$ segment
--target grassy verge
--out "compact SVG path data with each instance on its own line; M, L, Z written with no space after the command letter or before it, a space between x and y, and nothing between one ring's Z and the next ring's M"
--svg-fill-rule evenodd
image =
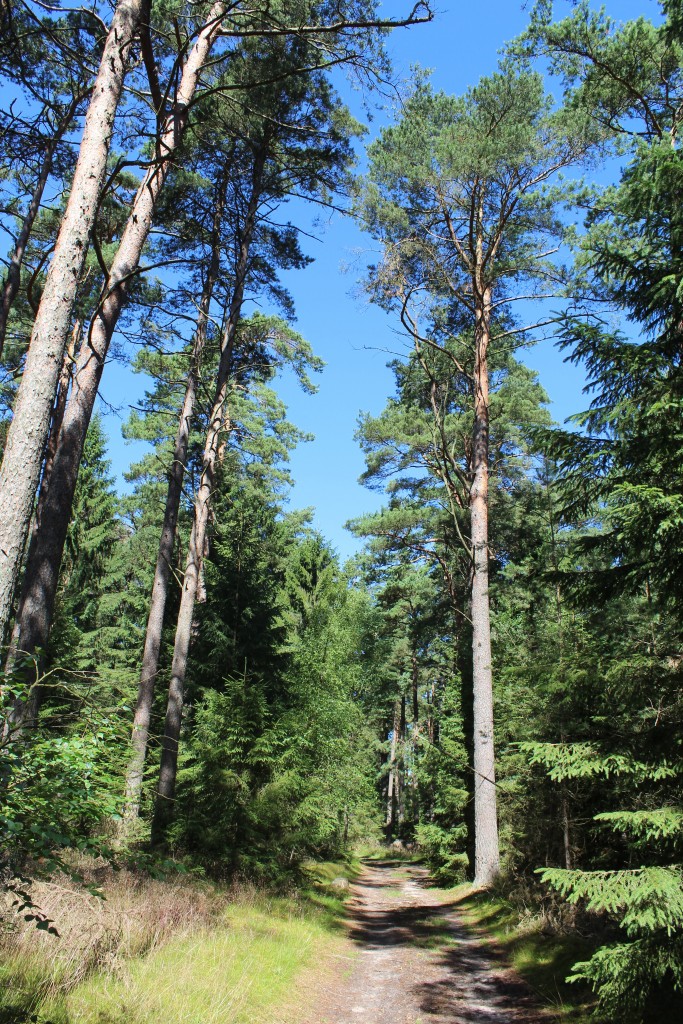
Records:
M357 849L357 856L363 861L376 861L402 863L422 863L425 858L417 847L408 848L399 846L388 845L381 843L374 844L367 844Z
M267 1012L283 1004L300 972L309 965L314 953L317 958L333 951L334 941L323 923L288 906L284 900L274 904L233 905L227 910L224 925L183 939L174 939L152 953L127 965L122 977L100 974L89 979L63 1000L59 1013L46 1006L47 1015L58 1024L146 1024L162 1020L170 1024L254 1024L266 1020Z
M466 887L460 887L455 893L457 908L464 921L476 933L492 937L511 965L562 1024L586 1024L595 1001L589 988L567 984L565 979L571 972L573 964L590 956L593 950L588 941L575 934L552 933L544 929L542 919L532 914L522 915L514 905L491 893L473 892Z
M311 865L304 889L288 898L271 898L246 888L231 891L185 879L163 882L118 875L107 878L104 887L107 900L92 902L84 892L69 891L59 881L43 887L41 901L55 904L54 889L62 896L50 914L60 931L59 938L16 925L6 914L7 929L0 940L0 1024L157 1024L261 1024L266 1021L287 1024L302 1021L316 979L332 968L344 945L340 930L346 894L344 882L358 873L357 863Z
M344 907L348 892L348 886L360 873L362 866L360 859L355 857L344 860L323 862L309 862L304 865L304 873L307 880L301 890L300 895L307 905L316 910L328 928L337 931L341 928L345 911Z

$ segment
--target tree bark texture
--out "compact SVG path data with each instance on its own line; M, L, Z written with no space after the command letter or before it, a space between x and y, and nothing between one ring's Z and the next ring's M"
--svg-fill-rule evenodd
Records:
M27 569L24 574L5 668L6 672L17 668L17 658L20 653L20 645L26 600L31 591L32 581L28 569L35 561L35 552L40 525L44 515L57 445L70 387L75 355L81 338L82 322L77 320L64 356L46 449L42 475L33 520L26 561ZM36 680L31 687L30 692L15 702L9 717L9 723L13 732L18 732L25 726L34 726L42 698L42 691L39 680L42 674L42 666L36 662L30 669L31 676L36 675ZM31 683L27 675L26 683Z
M219 29L219 12L225 6L221 2L212 9L209 24L199 35L185 65L172 111L165 120L160 139L158 157L148 170L139 187L105 286L99 309L90 326L89 336L82 344L75 370L73 389L65 412L41 526L37 534L35 551L25 571L28 581L20 634L20 650L29 654L46 645L53 615L60 567L87 430L92 416L107 353L118 319L125 305L128 283L135 272L152 224L154 209L173 156L181 140L187 123L190 103L195 92L199 76Z
M0 472L0 640L5 636L10 617L14 592L30 524L64 351L69 333L76 292L81 277L103 183L116 112L122 90L129 51L148 0L119 0L109 30L85 120L84 130L70 193L34 326L21 385L18 393Z
M241 235L240 246L235 273L235 282L226 323L211 412L204 445L202 472L195 501L193 522L177 622L161 757L159 780L152 830L153 841L160 841L173 813L179 744L184 698L184 687L195 607L209 520L212 495L224 424L226 402L233 361L234 345L249 268L249 253L257 220L267 149L265 144L255 157L249 202Z
M405 819L405 771L406 761L405 757L406 745L406 697L404 693L401 698L400 705L400 730L401 752L403 767L402 773L397 770L396 777L396 793L398 800L398 822L401 826Z
M493 692L489 588L488 520L489 440L489 386L487 356L490 333L491 292L489 288L482 288L475 281L475 294L479 293L482 300L477 309L475 332L474 419L472 443L472 483L470 497L471 534L473 566L471 607L472 617L473 677L473 761L474 777L475 885L487 886L492 883L499 871L499 853L493 724Z
M419 716L419 668L416 645L414 641L411 653L411 684L412 706L412 722L414 734L417 736Z
M180 414L171 467L169 472L166 502L153 583L131 741L132 751L127 772L124 820L130 822L138 816L158 665L165 611L190 434L202 360L206 341L210 306L220 267L221 230L225 203L229 168L226 160L222 181L218 182L211 236L211 255L199 307L199 312L186 388Z
M388 839L392 833L396 817L396 808L398 784L396 759L398 736L400 729L400 703L397 701L394 707L388 781L386 819L386 834Z

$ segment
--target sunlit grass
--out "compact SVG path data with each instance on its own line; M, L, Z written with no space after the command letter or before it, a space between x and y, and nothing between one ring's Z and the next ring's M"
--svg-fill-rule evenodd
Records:
M111 939L96 946L90 941L86 970L76 971L75 956L92 929L80 897L60 915L63 932L58 939L24 929L22 943L6 944L3 965L0 969L0 1024L158 1024L297 1024L316 990L314 982L331 971L345 948L340 932L348 891L330 884L336 879L352 879L360 867L351 861L310 865L303 888L288 898L271 898L248 887L230 891L204 883L200 888L190 880L174 887L168 883L155 883L128 890L128 903L119 880L112 880L112 890L122 922L129 922L135 914L146 925L145 942L123 941L117 915L112 917ZM187 909L181 914L160 903L158 890L167 885L177 904L182 897ZM93 906L94 921L100 922L104 907L112 908L110 900ZM207 904L200 915L193 910L193 903Z
M179 940L174 940L143 958L129 962L119 977L103 974L89 978L63 1000L61 1007L45 1007L44 1011L58 1024L148 1024L162 1020L167 1024L258 1024L275 1019L270 1011L286 1003L295 979L315 955L316 959L333 951L334 941L324 924L309 914L288 913L282 904L260 907L253 905L230 907L224 926Z

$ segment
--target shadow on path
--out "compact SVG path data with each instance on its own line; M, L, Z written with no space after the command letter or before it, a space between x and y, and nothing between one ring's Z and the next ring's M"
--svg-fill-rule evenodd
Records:
M371 862L353 888L353 899L349 906L348 933L359 954L349 975L328 998L315 1022L329 1024L443 1024L540 1024L551 1019L535 1005L530 989L509 970L501 954L467 931L459 918L454 902L442 902L443 896L428 886L427 870L419 866L393 862Z

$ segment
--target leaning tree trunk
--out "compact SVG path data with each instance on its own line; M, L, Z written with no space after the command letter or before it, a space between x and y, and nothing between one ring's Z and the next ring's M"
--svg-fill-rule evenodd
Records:
M35 552L42 520L44 516L48 492L71 380L75 355L79 346L82 332L82 322L79 318L74 326L69 344L65 351L46 449L40 485L27 553L27 567L35 561ZM18 661L24 653L20 648L26 598L31 594L31 574L25 571L16 612L15 622L4 672L21 671L29 690L15 701L8 719L8 726L15 735L25 726L35 725L42 697L41 682L42 666L35 661L30 667L29 672L34 679L32 683L27 673L19 667Z
M496 798L493 717L492 662L490 624L488 530L489 426L489 386L487 356L490 333L491 291L475 282L475 295L482 297L477 312L475 331L474 418L472 442L472 469L473 479L470 496L471 532L473 568L471 606L473 658L473 732L475 885L487 886L492 883L499 871L499 851Z
M222 177L218 184L211 236L211 255L199 307L199 312L186 388L180 414L172 461L169 473L166 502L153 583L131 741L132 751L127 772L124 814L124 827L138 816L149 733L165 611L189 441L200 371L206 340L211 301L220 266L221 229L227 189L229 163L227 159Z
M18 393L0 472L0 642L6 633L17 579L31 520L63 355L70 329L73 308L103 185L116 112L122 89L129 50L149 0L119 0L108 33L85 121L84 130L69 197L35 321L21 385Z
M227 319L215 387L215 394L205 441L202 472L194 506L194 515L177 623L162 747L159 780L152 827L153 842L160 842L173 814L180 733L184 700L184 687L195 606L200 579L216 470L224 427L224 412L232 366L235 339L249 267L249 253L257 221L267 149L265 144L256 155L252 176L251 193L243 227L235 275L235 284Z
M219 14L226 6L222 2L215 5L186 62L172 111L165 120L158 149L158 157L150 167L139 187L105 286L105 291L100 308L93 320L87 341L82 344L77 362L72 393L66 409L40 529L37 534L35 550L26 568L27 581L19 641L21 651L30 654L46 644L53 615L60 567L86 434L92 416L109 344L125 302L129 283L136 270L151 227L154 209L173 156L181 141L188 120L189 106L196 89L200 73L219 30Z

